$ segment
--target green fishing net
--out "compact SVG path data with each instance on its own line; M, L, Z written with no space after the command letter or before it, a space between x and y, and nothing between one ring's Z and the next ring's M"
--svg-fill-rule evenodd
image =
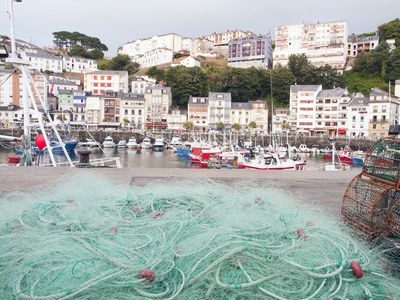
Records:
M155 181L145 186L132 186L113 183L104 178L87 174L70 179L64 178L55 184L37 191L3 193L0 200L0 299L272 299L400 299L400 285L378 249L370 249L349 235L346 228L334 219L301 203L296 197L269 183L262 185L247 181L224 184L205 178L191 178L184 180Z

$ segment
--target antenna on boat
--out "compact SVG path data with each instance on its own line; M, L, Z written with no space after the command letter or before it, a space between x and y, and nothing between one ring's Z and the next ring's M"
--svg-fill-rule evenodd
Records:
M21 71L22 75L24 89L22 101L24 112L24 140L29 147L25 148L28 158L25 165L30 165L31 159L31 127L35 126L39 126L44 137L51 161L53 166L57 166L43 122L41 113L39 112L35 97L37 97L41 105L45 110L46 117L49 121L67 159L72 168L73 164L68 154L55 125L48 111L44 100L39 92L35 82L32 77L30 72L28 69L30 62L22 59L16 51L16 43L14 29L14 23L13 2L22 2L22 0L8 0L8 13L10 18L11 46L12 52L10 57L5 60ZM31 103L36 113L39 124L37 123L31 124L29 108ZM43 92L47 93L47 89Z

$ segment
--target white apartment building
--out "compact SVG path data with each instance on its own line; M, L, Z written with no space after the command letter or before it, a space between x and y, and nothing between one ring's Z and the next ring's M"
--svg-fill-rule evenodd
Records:
M150 38L144 39L137 39L134 41L123 44L118 50L118 54L125 54L133 57L137 55L143 55L148 52L161 48L169 49L173 53L182 50L182 37L174 33L162 35L155 35Z
M171 107L171 108L168 114L167 120L168 124L168 128L174 130L178 130L183 129L183 123L187 121L188 119L188 112L184 110L181 110L175 107Z
M144 94L147 87L152 87L156 85L156 80L147 76L137 76L133 78L131 82L131 92L134 93Z
M208 114L209 126L216 127L219 122L224 123L226 129L231 127L230 120L231 122L231 93L210 92L208 97L209 103Z
M9 127L11 126L13 122L23 120L24 116L24 110L22 107L15 105L9 105L7 106L0 106L0 125L5 125L3 126ZM32 108L29 109L30 118L34 118L37 119L38 117L36 111Z
M242 131L243 130L249 130L249 124L251 121L251 107L250 103L246 102L232 102L231 105L231 123L232 125L236 123L240 125Z
M215 50L214 43L211 41L205 38L197 38L193 39L189 38L184 38L182 41L182 50L184 50L189 51L190 55L190 56L195 57L200 56L211 57L215 57Z
M172 95L170 87L147 87L145 93L145 98L146 100L145 105L146 125L146 129L153 128L167 128L167 123L168 113L170 108L172 104Z
M23 52L22 53L22 58L30 62L30 64L29 69L34 70L41 72L48 70L55 73L62 73L63 71L63 61L62 57L42 54L37 53Z
M48 93L58 96L60 90L77 90L79 89L79 85L72 81L69 81L62 78L54 78L54 76L51 80L50 78L48 82L47 89Z
M102 71L98 70L98 71L89 72L85 72L84 77L84 90L90 92L94 94L103 94L105 91L110 90L116 91L123 92L127 93L129 88L128 79L128 71L112 71L106 70Z
M367 116L370 118L368 124L369 138L373 139L387 136L390 126L399 124L399 98L382 90L375 87L371 92L369 98L369 103L367 111Z
M74 57L64 56L63 59L63 68L66 72L83 73L83 71L88 70L97 70L97 64L96 60Z
M268 107L266 101L258 100L254 101L249 101L250 107L250 122L255 122L256 126L255 130L265 132L265 134L268 130Z
M209 127L208 112L208 106L209 102L208 97L194 97L190 96L188 102L188 121L192 122L194 126L194 128L200 131L207 131Z
M379 45L379 37L378 32L377 30L374 36L368 36L356 37L354 33L348 37L347 50L347 56L350 57L355 57L361 52L369 52L374 49Z
M130 122L127 126L132 128L139 129L144 129L145 121L145 104L146 100L144 94L132 93L126 93L122 95L120 102L121 110L120 108L121 114L121 122L124 123L124 119L126 119Z
M215 46L218 45L228 44L229 40L233 39L238 38L253 36L255 35L255 34L249 31L246 32L241 30L232 30L234 31L229 31L222 33L216 33L216 32L210 35L203 36L200 38L204 38L209 40L213 42Z
M290 131L290 121L289 116L290 118L290 112L289 108L278 107L273 109L272 116L272 120L271 124L272 128L271 129L272 133L280 133Z
M91 94L86 97L86 126L96 126L102 121L101 118L101 104L100 95L97 95Z
M142 54L139 54L131 57L133 62L135 62L139 64L141 68L145 68L159 65L171 62L173 59L173 51L167 48L156 48L158 49L151 50Z
M273 55L273 62L274 66L280 64L287 67L290 55L306 55L311 64L318 67L323 65L328 64L337 69L344 69L347 56L347 50L348 26L347 21L339 21L335 22L319 23L314 24L310 22L304 22L299 24L276 26L276 33L275 47Z
M347 117L346 127L348 131L347 135L353 138L368 138L368 127L369 119L368 114L369 98L360 93L355 94L351 95L351 100L347 107L348 108Z

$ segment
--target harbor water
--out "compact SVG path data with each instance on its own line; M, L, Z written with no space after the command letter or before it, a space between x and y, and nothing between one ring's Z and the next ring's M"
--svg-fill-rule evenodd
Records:
M104 148L103 150L99 148L89 148L91 151L90 158L93 159L111 157L119 157L122 168L173 168L196 169L201 168L199 164L192 164L189 159L179 156L173 150L169 149L162 151L152 151L152 149L130 149L113 147L115 148ZM301 153L301 159L307 161L306 170L315 170L318 165L331 162L332 161L320 158L314 153ZM0 147L0 164L14 166L16 165L8 162L8 157L16 154L14 148L8 148ZM79 146L73 152L69 152L72 161L79 161L79 156L78 151L81 149L87 149ZM49 156L47 153L40 156L39 161L40 165L52 163ZM67 161L63 153L54 153L55 160L59 163ZM351 168L360 168L361 170L362 165L351 165Z

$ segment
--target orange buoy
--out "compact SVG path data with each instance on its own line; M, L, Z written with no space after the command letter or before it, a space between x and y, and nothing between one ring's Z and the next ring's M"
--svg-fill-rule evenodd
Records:
M355 261L353 261L350 266L351 266L351 267L353 271L353 275L357 278L362 278L363 276L363 272L361 267L359 263Z
M147 280L151 283L154 282L155 278L155 275L153 271L148 269L144 269L140 271L138 275L138 278L143 279L141 278L149 279Z
M35 141L35 142L37 146L40 150L44 148L45 146L46 148L46 142L44 137L43 134L40 134L36 136Z

